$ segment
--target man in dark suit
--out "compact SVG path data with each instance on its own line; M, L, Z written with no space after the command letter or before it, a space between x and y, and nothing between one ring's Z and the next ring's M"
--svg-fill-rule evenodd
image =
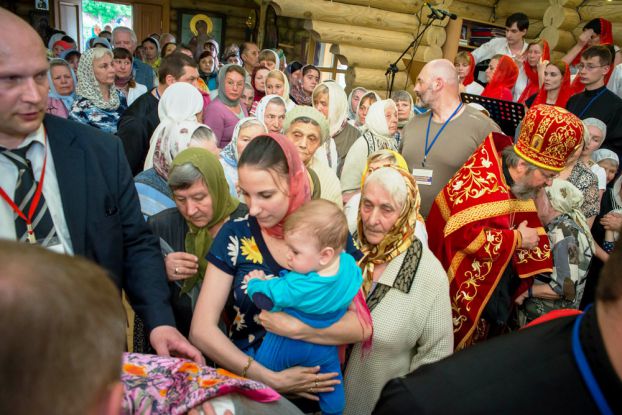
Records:
M68 254L84 256L104 267L119 289L125 288L132 306L148 327L152 346L160 354L177 353L202 361L200 353L177 331L170 304L166 277L157 239L151 234L142 217L131 174L119 139L93 128L45 114L48 90L46 49L37 33L21 19L4 9L0 9L0 25L15 35L0 44L0 165L0 238L31 241Z

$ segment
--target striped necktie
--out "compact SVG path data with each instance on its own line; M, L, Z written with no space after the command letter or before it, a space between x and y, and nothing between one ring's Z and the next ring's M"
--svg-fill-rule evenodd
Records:
M35 142L18 149L8 150L0 147L0 153L12 162L18 168L18 175L15 189L14 202L25 215L28 215L34 195L36 191L38 183L35 179L31 163L26 156L27 151ZM52 218L42 193L32 219L32 225L37 242L43 246L50 246L59 244ZM26 222L15 212L15 224L16 236L19 241L23 242L28 240L28 235Z

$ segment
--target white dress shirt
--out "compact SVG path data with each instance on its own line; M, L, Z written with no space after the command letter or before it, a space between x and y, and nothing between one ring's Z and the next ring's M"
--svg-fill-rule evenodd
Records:
M64 253L73 254L73 250L68 227L64 215L58 182L54 163L49 144L45 145L45 131L42 124L38 130L28 135L18 148L23 148L33 142L35 143L29 149L26 156L33 168L35 180L39 183L44 159L45 151L47 151L47 159L45 177L42 190L58 236L61 242ZM15 190L18 174L17 166L5 156L0 155L0 185L9 197L14 198ZM0 202L0 239L16 240L15 228L15 219L17 215L3 198Z
M476 64L484 60L489 59L495 55L500 54L507 55L516 60L518 56L511 51L508 45L506 37L500 37L498 38L494 38L479 47L471 52L475 60ZM527 49L528 45L527 42L523 42L523 47L520 54L524 53Z

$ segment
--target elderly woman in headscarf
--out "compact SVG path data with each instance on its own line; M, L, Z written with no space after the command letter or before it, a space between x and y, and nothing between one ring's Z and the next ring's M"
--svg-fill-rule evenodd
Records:
M356 121L358 105L362 96L369 91L362 87L354 87L348 96L348 121L351 123L355 123Z
M398 127L398 117L397 107L392 99L378 101L372 104L366 116L365 127L365 131L351 147L345 159L341 177L341 185L345 203L353 194L360 189L362 176L369 156L376 151L384 149L388 149L398 151L398 144L395 137Z
M599 200L599 205L603 194L607 187L607 172L592 159L593 153L599 149L602 144L607 133L607 128L605 123L595 118L589 118L582 120L585 128L589 135L589 140L585 146L581 154L580 159L594 173L598 180Z
M326 143L318 150L315 157L326 162L336 173L339 178L341 171L346 156L351 147L360 135L359 130L347 123L347 117L348 104L345 92L339 85L334 82L323 82L316 87L312 95L313 103L313 107L320 111L329 122L330 136Z
M522 323L527 323L551 311L561 309L578 309L583 295L588 269L595 250L595 244L585 217L581 211L581 206L583 202L583 195L575 186L564 180L554 179L551 186L541 190L535 200L539 217L547 232L553 257L554 265L552 274L544 277L536 276L533 286L527 292L517 299L519 303L524 299L522 303Z
M366 177L374 171L380 168L390 166L401 169L407 172L409 171L408 165L401 154L393 150L385 149L374 152L369 156L361 182L361 187L365 182ZM356 192L349 200L344 207L344 212L348 222L348 226L351 233L356 231L361 196L361 192ZM419 214L415 229L415 236L426 246L428 246L428 236L423 217ZM420 200L420 195L418 191L416 197ZM416 203L420 206L420 201Z
M367 176L363 185L357 228L357 232L354 236L364 257L358 262L363 272L363 287L374 325L371 352L359 359L361 344L355 344L346 367L345 377L346 407L344 414L362 415L371 414L383 388L388 380L408 374L422 366L439 360L451 354L453 349L453 327L447 275L433 253L416 237L415 230L419 216L419 203L417 183L408 171L393 167L382 167Z
M171 295L171 301L177 327L184 336L188 337L193 312L207 266L206 256L218 231L226 221L243 217L248 213L248 209L229 193L229 188L221 165L217 156L202 148L187 148L176 155L171 164L168 176L168 185L174 201L174 206L148 218L148 223L155 235L165 242L164 259Z
M223 167L226 179L229 186L230 194L234 197L239 198L238 191L238 160L244 149L254 138L268 132L264 124L254 117L246 117L239 121L236 125L233 133L231 142L220 152L220 162Z
M282 133L283 125L287 111L287 106L285 101L280 95L265 95L259 102L255 110L255 117L265 125L269 133Z
M78 73L78 82L76 90L77 97L73 103L69 119L98 128L113 134L117 132L117 125L120 117L127 107L126 100L114 86L115 78L115 70L113 64L113 54L111 50L104 48L94 48L86 51L80 59Z
M144 166L145 170L135 177L136 186L143 214L146 218L163 210L174 206L172 194L167 184L168 176L172 162L176 155L190 146L197 147L201 146L216 153L216 140L212 131L206 126L198 122L202 109L203 102L200 92L192 85L181 82L177 82L168 87L162 95L158 105L158 112L160 123L152 135L149 149Z
M289 95L290 89L289 82L286 75L282 71L278 70L271 70L267 75L265 81L265 91L266 95L277 95L283 98L286 103L286 107L287 111L293 109L296 105L291 99Z
M218 140L218 145L220 149L228 144L231 140L234 128L238 121L248 115L246 108L241 102L242 93L244 91L246 72L243 67L238 65L229 64L224 66L219 70L218 81L218 96L205 108L203 122L213 130Z
M50 90L48 94L48 98L47 113L67 119L75 98L75 90L77 83L76 77L69 63L62 59L52 59L50 62L50 68L48 72L48 78Z
M284 125L287 138L295 145L299 155L308 172L312 191L312 199L320 198L331 201L341 207L343 204L339 180L333 170L324 162L313 156L329 138L329 128L327 120L319 111L311 107L303 106L297 106L287 114Z

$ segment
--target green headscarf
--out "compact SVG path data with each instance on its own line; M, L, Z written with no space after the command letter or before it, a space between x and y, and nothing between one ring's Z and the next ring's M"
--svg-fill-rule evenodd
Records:
M238 208L240 202L231 196L222 166L217 157L207 150L202 148L188 148L177 155L172 162L171 172L177 167L188 163L194 166L200 172L207 187L212 201L212 217L206 227L198 227L187 221L189 230L185 238L185 247L187 252L197 256L199 265L197 274L183 281L181 293L188 293L195 301L198 294L199 282L203 281L207 265L205 257L211 246L213 239L209 232L211 228L224 220Z

